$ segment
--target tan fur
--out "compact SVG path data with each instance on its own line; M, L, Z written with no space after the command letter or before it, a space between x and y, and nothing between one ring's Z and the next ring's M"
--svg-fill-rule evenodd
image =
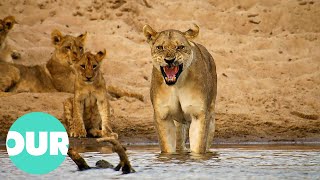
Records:
M18 64L14 64L5 62L0 62L0 69L5 69L7 70L3 71L0 72L4 72L5 76L0 76L0 90L7 92L52 92L56 91L56 90L53 85L51 79L51 77L44 65L26 66Z
M0 90L4 91L17 92L53 92L57 91L68 92L74 92L74 74L71 65L75 59L83 54L83 45L85 40L86 34L82 34L76 37L69 35L63 35L59 30L54 30L51 35L53 45L56 46L52 56L46 65L26 66L22 65L3 62L0 68L10 67L10 69L15 69L14 74L8 71L8 69L4 76L0 76ZM19 76L16 75L18 72Z
M154 119L158 134L161 151L164 153L171 153L185 150L186 130L189 129L190 151L196 153L205 153L210 146L213 137L214 129L214 112L217 89L217 79L215 63L211 55L202 45L190 41L197 36L199 31L198 26L185 32L174 30L166 30L158 33L147 24L143 29L144 34L151 47L151 52L153 63L153 68L150 95L154 110ZM182 71L179 77L169 81L165 81L160 67L176 67L179 65L183 65Z
M65 92L69 92L74 93L74 74L71 66L76 58L81 56L84 51L84 45L86 34L82 34L77 37L72 36L68 35L63 35L59 30L54 30L51 34L52 43L55 47L55 51L54 51L52 56L48 62L46 66L52 78L53 83L55 88L59 91Z
M0 19L0 61L5 62L13 63L13 58L16 59L20 58L20 54L14 50L8 44L6 39L9 32L13 27L16 22L15 17L13 16L8 16L3 19Z
M5 92L6 92L10 91L13 86L19 81L20 77L20 73L19 69L15 67L11 64L3 62L0 62L0 70L1 74L0 79L0 91Z
M109 123L110 107L107 95L106 84L102 74L99 69L101 62L105 56L105 51L100 51L95 55L88 52L82 55L82 56L78 61L74 63L73 67L75 72L75 93L73 99L69 99L64 103L65 115L66 120L68 125L68 130L70 137L87 137L87 131L89 135L96 137L108 136L112 136L117 139L118 135L111 130Z

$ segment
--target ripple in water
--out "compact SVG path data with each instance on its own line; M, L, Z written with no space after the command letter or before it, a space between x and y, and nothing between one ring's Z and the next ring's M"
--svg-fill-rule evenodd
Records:
M263 146L219 146L211 150L212 152L205 155L183 154L175 154L169 155L159 154L159 147L151 146L132 146L127 147L130 160L137 173L123 175L121 172L117 172L110 169L95 169L84 171L78 171L76 166L68 156L58 169L48 174L40 176L26 174L15 167L11 162L5 150L0 150L0 179L97 179L254 179L258 178L267 179L320 179L320 146ZM118 156L114 153L84 152L80 154L85 158L89 165L94 166L97 160L104 159L115 165L118 163Z

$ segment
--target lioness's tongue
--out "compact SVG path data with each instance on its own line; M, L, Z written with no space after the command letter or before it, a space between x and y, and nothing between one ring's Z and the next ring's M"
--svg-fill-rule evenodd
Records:
M166 66L164 67L164 71L169 79L170 78L176 77L175 76L179 70L179 67L178 66L174 66L168 67L170 66Z

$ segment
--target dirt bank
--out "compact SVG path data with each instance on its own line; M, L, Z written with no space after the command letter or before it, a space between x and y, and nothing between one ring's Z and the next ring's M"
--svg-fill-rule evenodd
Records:
M149 45L145 42L141 31L144 24L148 23L158 31L170 28L186 30L196 22L200 27L200 35L195 41L205 45L216 60L218 77L218 93L216 109L216 141L307 141L311 140L320 141L320 16L320 2L308 0L263 0L259 1L251 0L236 1L224 0L149 1L139 0L81 1L71 0L23 1L16 0L0 2L0 18L10 15L15 15L18 23L9 34L8 42L22 54L22 59L15 62L26 65L45 64L53 50L50 40L50 34L53 29L58 29L65 33L76 35L88 31L86 49L95 51L106 48L108 56L105 60L102 69L108 84L142 95L145 101L128 97L111 97L113 127L122 140L129 140L138 142L149 141L157 141L152 118L153 112L149 97L149 88L152 66ZM62 101L72 95L65 93L17 93L0 93L0 135L4 138L12 122L24 113L35 111L45 111L62 120Z

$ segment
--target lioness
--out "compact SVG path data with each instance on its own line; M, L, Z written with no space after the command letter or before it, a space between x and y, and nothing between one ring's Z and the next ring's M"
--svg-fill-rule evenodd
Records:
M158 135L161 151L164 153L171 153L185 150L186 129L189 125L189 131L190 151L196 153L205 153L210 146L213 137L215 124L214 116L215 102L217 90L217 79L215 63L212 57L205 47L191 41L199 34L199 28L196 24L193 29L183 32L176 30L167 30L159 32L152 29L148 24L143 27L143 32L147 40L151 47L151 52L153 63L152 77L150 95L154 110L154 119Z
M89 135L96 137L108 136L112 136L117 139L118 135L112 132L109 124L110 108L108 99L107 94L106 84L101 71L99 69L102 61L106 54L106 50L100 51L95 55L89 52L84 53L73 65L75 73L75 85L74 98L67 99L67 100L64 104L64 110L68 128L68 132L70 137L87 137L87 131Z
M8 33L13 27L16 22L15 17L13 16L8 16L1 20L0 18L0 61L13 63L12 62L14 61L11 59L16 59L20 57L20 54L13 50L12 50L10 46L8 46L6 39Z

